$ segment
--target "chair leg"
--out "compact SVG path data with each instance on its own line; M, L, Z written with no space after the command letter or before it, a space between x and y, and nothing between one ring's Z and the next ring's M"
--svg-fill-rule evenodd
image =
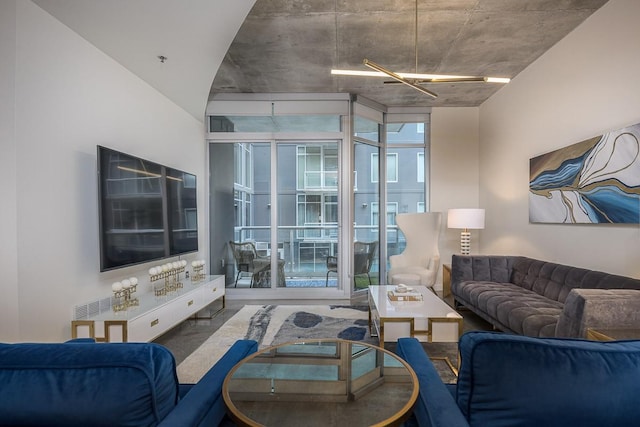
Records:
M370 288L372 285L371 278L368 272L367 273L367 274L368 279L369 283Z
M235 279L234 288L237 288L237 283L239 278L241 274L241 273L240 269L237 274Z
M328 287L328 279L330 271L328 270L326 274L325 287Z

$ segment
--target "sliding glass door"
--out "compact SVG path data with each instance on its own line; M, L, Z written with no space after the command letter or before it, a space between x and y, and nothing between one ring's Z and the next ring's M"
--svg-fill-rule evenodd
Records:
M353 286L356 291L365 289L371 284L380 284L379 272L380 220L380 185L378 177L380 164L379 159L380 148L376 145L359 142L354 142L354 181L355 179L353 198L354 220Z
M296 141L277 143L277 228L278 242L285 247L287 260L286 279L287 287L300 288L337 287L337 266L333 261L338 249L338 178L339 147L338 141Z

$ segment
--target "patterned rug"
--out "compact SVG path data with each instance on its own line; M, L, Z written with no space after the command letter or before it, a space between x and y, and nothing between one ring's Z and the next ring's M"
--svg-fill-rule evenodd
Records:
M323 338L337 338L376 344L378 340L370 336L368 326L368 306L316 305L246 305L241 309L177 367L177 372L180 383L196 383L230 347L238 339L252 339L258 342L260 349L273 345L304 339ZM445 382L453 382L455 378L444 363L434 362ZM442 345L434 347L439 356L441 352L450 353L453 345L449 344L443 351ZM428 354L432 355L427 347L432 344L424 344ZM393 350L395 346L391 345L389 350Z
M368 335L368 310L367 306L315 305L296 306L292 305L246 305L224 324L195 351L184 360L177 368L178 377L181 383L196 383L230 347L238 339L252 339L258 342L260 349L270 346L300 339L317 338L339 338L374 343L378 343Z

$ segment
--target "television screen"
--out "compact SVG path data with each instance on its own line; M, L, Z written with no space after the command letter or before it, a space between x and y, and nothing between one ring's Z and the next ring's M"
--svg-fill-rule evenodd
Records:
M197 235L196 176L98 145L98 167L100 242L100 270L104 271L160 259L187 252L197 251L198 246Z
M170 255L175 255L198 250L197 207L196 176L191 174L174 169L166 168L166 182L168 207L169 243Z

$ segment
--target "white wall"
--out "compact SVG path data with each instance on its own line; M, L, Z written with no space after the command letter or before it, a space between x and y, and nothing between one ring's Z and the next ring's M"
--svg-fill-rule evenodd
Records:
M638 53L640 4L637 0L610 0L609 2L480 107L480 205L487 209L487 227L482 233L482 252L488 254L517 254L640 278L640 229L637 225L595 225L529 224L528 216L529 159L536 156L640 121L640 98L639 93L640 57Z
M2 299L0 341L57 341L70 339L70 322L74 305L110 295L112 282L132 276L140 277L142 291L148 288L146 272L151 264L99 274L98 219L97 204L96 145L103 145L196 174L199 185L198 197L201 253L190 255L187 259L205 258L207 249L204 188L206 184L204 131L202 123L31 2L16 0L1 2L3 70L0 85L4 91L8 86L16 106L0 113L2 133L2 199L0 214L2 229ZM11 27L16 41L13 49L4 44L6 32L11 40ZM13 66L16 72L5 75L4 68ZM13 136L10 120L15 119Z
M0 338L10 341L16 341L19 335L18 322L18 308L16 303L18 299L17 237L17 213L15 201L16 197L16 147L14 118L15 89L14 85L16 49L15 44L15 2L1 1L0 6L0 77L0 212L0 271L2 275L0 282Z
M447 210L451 208L479 208L479 165L478 161L479 143L479 108L475 107L465 108L455 108L433 108L431 116L431 156L430 197L431 211L443 213L440 247L441 260L443 264L450 264L452 253L460 253L460 230L447 228ZM480 246L480 230L471 230L471 253L478 253ZM438 283L441 283L441 271L440 269Z

